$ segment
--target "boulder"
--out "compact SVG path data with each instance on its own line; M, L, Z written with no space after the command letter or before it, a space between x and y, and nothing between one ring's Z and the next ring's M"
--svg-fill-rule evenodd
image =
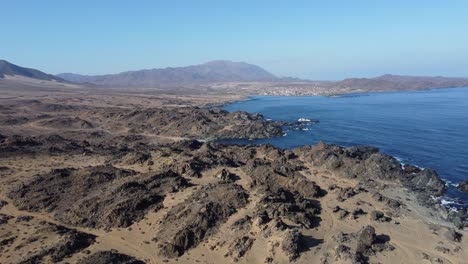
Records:
M247 236L245 236L235 239L229 247L228 253L226 255L230 256L235 260L236 260L244 256L247 252L252 246L255 239L252 238Z
M356 251L357 253L361 253L365 255L368 255L372 250L372 246L376 239L375 228L369 225L360 230L358 234L358 238L356 247Z
M403 171L407 174L411 174L418 173L422 170L419 167L410 165L404 165L403 167Z
M466 181L460 182L457 187L457 189L463 192L464 192L468 193L468 180Z
M424 169L418 173L413 176L409 181L411 186L412 187L417 190L423 191L431 195L436 196L441 196L444 192L446 188L445 182L441 179L435 171L431 169Z
M384 213L380 211L375 210L371 212L370 216L373 221L384 222L392 221L391 220L391 218L386 216L385 215Z
M462 238L463 235L455 230L456 229L451 228L445 233L445 237L450 241L459 242L461 242Z
M285 235L282 242L281 247L282 249L288 257L289 261L293 261L299 257L300 253L300 248L302 244L302 234L296 229L292 229L294 230L288 230Z
M230 182L234 181L234 179L235 175L231 173L226 169L222 169L219 173L217 173L215 177L221 181Z

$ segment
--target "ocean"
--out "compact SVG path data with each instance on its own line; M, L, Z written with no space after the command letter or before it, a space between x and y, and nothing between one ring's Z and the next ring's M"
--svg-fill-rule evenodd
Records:
M240 110L252 113L261 113L268 119L293 122L303 119L319 120L319 123L308 123L300 128L286 128L284 137L258 140L230 140L229 143L250 144L260 144L269 143L281 148L292 148L305 145L313 145L320 141L346 146L359 145L371 145L379 147L381 151L398 159L402 164L412 164L421 167L435 169L441 178L447 182L448 190L443 200L448 206L459 207L468 205L468 194L460 192L454 187L456 183L468 179L468 88L453 88L449 89L438 89L422 91L350 94L331 97L319 96L253 96L249 100L237 102L224 106L224 110L233 111Z

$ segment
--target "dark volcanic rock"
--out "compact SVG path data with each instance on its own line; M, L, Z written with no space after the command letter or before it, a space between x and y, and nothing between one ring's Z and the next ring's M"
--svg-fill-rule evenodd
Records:
M338 244L340 245L336 246L334 254L335 254L335 260L341 260L346 262L344 263L347 263L351 261L354 263L359 263L358 261L354 261L356 258L350 247L347 246L342 244Z
M343 202L352 197L353 197L358 194L365 191L359 186L355 186L357 187L348 187L340 189L340 190L337 195L337 199L339 202Z
M389 156L379 153L377 148L368 146L361 146L345 148L335 145L331 145L321 142L312 147L309 153L306 153L311 159L314 164L320 167L338 172L340 174L345 177L352 178L358 177L364 179L380 178L381 179L391 179L398 178L402 173L400 163L395 159Z
M118 108L114 109L105 109L105 111L92 111L88 112L88 116L92 116L97 120L104 120L113 124L109 129L117 129L121 127L129 127L132 133L149 133L159 135L189 138L194 139L241 139L268 138L282 136L283 132L282 127L282 123L272 121L268 121L261 115L237 111L232 113L223 110L217 111L208 108L190 107L182 107L169 109L159 108L154 108L131 110Z
M176 191L187 186L187 182L177 174L169 171L159 174L151 174L139 175L132 171L120 169L108 165L79 169L57 169L45 174L36 176L29 184L20 186L8 194L18 208L24 210L33 211L44 210L54 213L55 218L66 223L79 226L108 228L115 227L125 227L143 218L146 212L152 209L156 210L161 207L165 194Z
M362 255L363 256L368 256L373 255L378 252L395 250L394 248L389 242L390 238L385 235L376 235L375 230L373 226L368 225L360 230L357 234L356 255L358 259L363 259Z
M253 221L251 217L247 215L248 216L243 217L236 221L232 224L231 229L237 232L242 231L246 231L250 230Z
M361 208L357 208L353 210L351 214L353 219L356 219L363 215L368 214Z
M236 260L242 257L249 251L252 246L255 239L252 238L247 236L242 237L234 240L232 244L229 246L229 250L228 251L227 256L231 256L234 260Z
M228 182L234 181L235 177L235 175L231 173L226 169L222 169L219 173L217 173L215 177L223 181Z
M289 261L293 261L298 258L300 254L301 248L303 246L302 235L297 229L292 229L294 230L288 230L285 235L282 242L281 247L282 249L289 258Z
M394 248L389 242L390 238L385 235L377 235L374 227L367 225L357 232L349 234L341 233L334 237L335 240L338 244L334 252L335 256L335 260L339 260L355 263L368 263L368 257L379 252L393 250Z
M386 216L385 215L384 213L380 211L375 210L371 212L370 216L373 221L384 222L392 221L391 220L391 218Z
M404 172L408 174L417 173L418 173L422 170L420 168L415 166L409 165L404 165L403 168Z
M151 153L142 151L133 151L129 153L128 153L123 157L122 158L115 161L116 162L120 162L125 165L141 165L148 162L151 158Z
M1 209L8 204L8 202L1 200L0 201L0 209Z
M35 217L31 216L19 216L17 217L16 218L16 222L28 222L30 221Z
M100 251L81 259L76 263L81 264L143 264L146 263L142 261L130 256L116 252L117 251Z
M348 157L360 160L365 160L369 158L372 154L380 152L379 151L379 149L375 147L371 146L353 146L345 149L346 154Z
M463 236L462 234L458 232L453 229L449 229L445 234L445 236L448 240L456 242L460 242L461 241Z
M68 155L73 154L82 154L87 148L87 147L72 140L64 138L55 134L46 136L30 137L15 135L7 137L2 141L0 141L0 157L4 156L21 155L32 154L36 153L45 154L54 154L67 153Z
M185 201L173 207L164 217L160 224L160 229L155 238L158 241L160 249L158 255L168 258L173 258L181 255L187 250L198 245L204 238L213 234L218 226L226 221L228 217L247 204L247 193L238 185L230 183L221 183L217 184L204 186L198 190Z
M365 255L369 255L369 254L372 250L372 246L374 243L376 239L375 228L371 226L365 226L358 234L358 238L356 247L356 251L357 253L361 253Z
M431 169L425 169L414 175L409 180L409 185L413 188L417 190L421 190L430 194L434 196L441 196L444 192L446 188L445 182L441 179L435 171Z
M336 206L332 211L333 213L337 213L339 219L341 220L345 218L350 214L349 211L346 210L338 206Z
M372 197L377 201L381 202L387 205L391 208L397 210L403 205L398 201L394 199L386 197L375 191L372 192Z
M468 181L462 181L464 182L460 182L457 187L460 191L465 192L467 192L468 194Z
M55 263L61 261L75 253L80 251L88 247L95 242L96 236L80 232L50 223L47 223L42 226L35 232L42 232L47 233L52 232L60 235L61 239L55 243L47 245L36 253L29 255L18 263L25 264L42 263L45 258L50 259L51 262Z
M385 154L379 153L377 148L365 146L344 148L336 145L331 145L321 142L315 146L298 149L298 153L303 155L315 165L324 169L330 170L344 177L362 179L364 184L371 184L373 179L378 179L396 181L415 192L421 204L430 206L434 204L432 197L438 197L442 195L446 189L445 183L437 174L434 170L430 169L421 170L416 167L408 165L402 167L398 160ZM353 193L340 195L339 200L344 200ZM398 207L399 205L395 204L391 207Z
M275 193L273 193L268 196L261 199L257 208L257 214L262 219L280 219L285 218L292 222L305 228L311 228L318 225L319 220L318 216L320 213L320 207L312 200L304 198L300 195L292 193L284 189L280 189Z
M89 121L81 119L82 118L76 117L57 117L46 120L40 121L38 125L42 126L61 129L61 128L76 129L90 129L95 127L95 125Z
M9 220L15 217L1 213L0 214L0 225L2 225L8 223Z

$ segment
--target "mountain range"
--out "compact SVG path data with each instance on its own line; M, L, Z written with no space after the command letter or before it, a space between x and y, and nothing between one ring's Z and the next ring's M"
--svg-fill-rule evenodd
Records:
M235 62L223 60L217 60L198 65L182 67L129 71L116 74L99 75L93 76L68 73L57 74L57 76L66 80L77 83L89 83L106 86L125 86L130 87L134 86L153 87L162 84L177 83L181 84L186 83L228 82L232 82L239 81L243 82L260 81L274 81L278 79L277 77L258 66L242 62Z
M273 83L280 88L292 83L299 84L306 89L312 87L335 92L344 92L357 91L361 92L372 91L394 91L457 87L468 87L468 78L457 78L437 76L433 77L421 76L405 76L388 74L373 78L352 78L339 81L318 81L302 80L295 78L279 78L258 66L242 62L236 62L224 60L218 60L192 66L130 71L115 74L99 75L83 75L71 73L64 73L56 75L51 75L35 69L18 66L0 59L0 79L10 76L23 77L36 80L97 86L128 87L146 87L150 88L163 86L170 87L198 84L241 82L250 82Z
M65 82L65 80L57 76L51 75L35 69L21 67L11 63L5 60L0 60L0 78L5 78L6 75L13 76L18 76L25 77L33 79L48 81L52 81Z
M409 76L386 74L381 76L372 78L351 78L336 82L331 82L327 85L336 89L352 89L366 91L393 91L414 90L440 88L468 87L468 78L460 78L436 76Z

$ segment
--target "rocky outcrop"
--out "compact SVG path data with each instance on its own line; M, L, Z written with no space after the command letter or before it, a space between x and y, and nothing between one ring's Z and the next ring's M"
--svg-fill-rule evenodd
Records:
M226 169L222 169L222 170L214 176L221 181L230 182L234 181L236 176L232 173L230 172Z
M158 174L148 174L140 175L133 171L116 168L110 165L79 169L68 168L64 169L55 169L48 173L36 176L32 181L25 185L21 185L8 194L18 208L29 211L35 211L44 210L52 213L56 219L69 224L97 228L126 227L136 221L141 220L147 211L160 209L165 194L176 191L187 186L186 180L171 171Z
M95 125L89 121L87 120L82 119L78 117L55 117L50 119L42 120L37 125L51 128L55 128L62 129L60 128L75 129L90 129L95 127Z
M113 163L117 164L119 163L125 165L142 165L149 162L151 163L151 153L146 151L133 151L128 153L127 153L122 157L114 160Z
M283 135L282 127L283 123L266 120L261 114L251 114L239 111L231 113L217 108L211 109L205 108L191 107L189 108L177 108L169 109L159 108L132 110L119 108L113 109L107 109L104 111L94 110L86 113L87 116L92 116L93 120L102 121L101 127L111 130L116 130L122 127L128 127L131 133L150 133L154 135L159 135L199 139L244 139L267 138L275 137Z
M38 234L44 234L53 233L61 237L54 244L46 245L36 253L30 255L21 260L19 263L24 264L42 263L46 259L47 259L54 263L61 261L75 253L83 250L95 242L96 236L80 232L61 226L49 223L44 223L41 227L35 231Z
M144 218L147 213L160 210L168 194L182 190L187 193L186 200L171 204L170 198L165 203L170 205L161 212L160 220L151 234L156 245L155 252L162 259L175 259L206 242L210 249L228 250L226 256L236 261L249 255L259 237L272 243L266 261L274 261L274 250L279 249L292 261L298 260L303 252L319 243L307 235L306 231L320 226L322 210L320 200L327 192L318 185L314 177L322 177L321 182L327 182L327 174L334 173L342 177L359 179L361 183L354 185L338 186L341 179L327 189L332 196L327 201L338 203L329 209L342 221L352 221L353 226L371 220L379 226L395 217L398 210L406 208L401 201L384 196L380 191L388 182L397 183L420 195L441 195L446 187L433 170L403 167L393 158L380 153L376 148L367 146L346 148L321 143L316 146L290 150L282 150L269 145L254 146L228 145L191 140L155 145L144 143L141 136L129 135L116 138L111 147L99 146L105 143L73 141L58 136L40 137L5 136L0 145L9 151L24 154L27 150L36 155L45 149L55 145L58 149L81 155L105 155L107 165L56 169L37 175L18 184L7 193L13 204L22 210L48 213L56 220L71 225L109 230L116 227L127 227ZM377 235L373 226L368 226L359 231L341 235L332 253L337 261L345 259L364 264L369 257L392 248L387 235ZM98 252L82 259L83 263L117 262L140 263L135 259L116 252ZM223 232L232 232L233 236L226 237L220 244L210 244L222 225ZM370 201L360 201L365 196L370 196L385 207L384 212L372 210ZM241 209L242 215L236 221L228 222ZM456 232L450 236L453 241L460 239ZM317 167L318 172L309 170L310 163ZM249 116L238 114L238 118L249 120ZM144 173L122 168L134 168L139 171L151 171ZM12 222L11 218L5 217L4 221L8 224ZM249 205L249 198L256 202Z
M358 178L366 181L374 179L392 180L400 182L406 187L411 189L420 195L420 201L427 203L429 196L437 197L442 195L446 188L445 183L437 174L434 170L430 169L421 170L407 166L403 167L395 158L378 152L378 148L365 146L350 147L346 148L321 142L311 148L303 148L298 151L305 156L314 164L325 169L331 170L339 174L344 177L353 178Z
M375 228L372 226L368 225L356 232L351 234L341 233L334 238L338 245L335 248L333 253L336 261L358 263L368 263L368 257L383 251L390 251L395 248L389 243L390 238L385 235L376 235Z
M13 216L1 213L0 214L0 226L5 224L8 223L9 220L15 217L13 217Z
M455 230L456 229L450 228L452 229L447 230L445 234L445 236L449 241L460 242L462 239L463 235Z
M444 192L446 188L445 182L441 179L435 171L431 169L425 169L415 174L411 174L411 176L406 176L408 180L403 182L410 187L417 191L425 192L431 195L436 196L441 196Z
M464 192L468 193L468 181L462 181L464 182L460 182L457 187L457 189L463 192Z
M0 201L0 210L5 206L9 203L8 202L1 200Z
M391 221L391 218L387 216L382 212L377 210L373 210L370 215L371 220L381 222L387 222Z
M53 155L67 153L67 155L74 154L80 154L88 150L88 145L68 139L67 139L55 134L45 136L39 136L35 137L27 136L15 135L4 137L4 139L0 141L0 157L16 156L25 155L38 154L36 153Z
M305 153L313 163L315 165L337 172L343 176L350 178L359 178L363 179L368 178L393 179L398 178L401 173L401 167L399 162L395 159L389 156L379 153L377 148L368 146L359 146L346 148L335 145L330 145L323 142L320 142Z
M229 247L228 252L225 256L231 256L235 262L236 261L245 255L247 251L249 251L252 246L255 239L252 238L247 236L244 236L234 240Z
M244 207L247 203L248 194L241 186L230 183L217 183L219 184L203 186L185 201L173 207L164 217L159 226L160 230L157 233L154 240L158 243L159 251L159 255L166 258L172 258L180 256L187 250L198 245L207 237L213 234L218 226L226 221L228 217L235 213L238 209Z
M134 257L119 253L115 251L99 251L91 255L83 258L78 261L77 264L107 264L111 263L120 264L142 264L146 263L142 261L135 258Z
M281 248L288 257L289 261L293 261L297 259L300 255L301 247L303 247L303 239L302 235L298 230L294 229L286 232L286 233L281 244Z

